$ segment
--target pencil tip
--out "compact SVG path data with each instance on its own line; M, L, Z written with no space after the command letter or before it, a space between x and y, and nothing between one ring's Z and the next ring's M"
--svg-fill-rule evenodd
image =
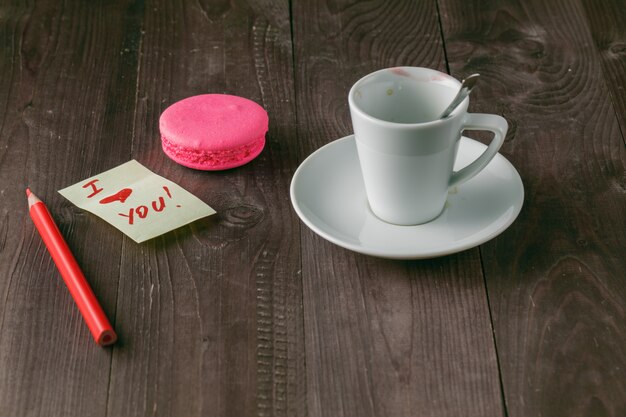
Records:
M30 188L26 188L26 193L27 197L30 197L31 193Z

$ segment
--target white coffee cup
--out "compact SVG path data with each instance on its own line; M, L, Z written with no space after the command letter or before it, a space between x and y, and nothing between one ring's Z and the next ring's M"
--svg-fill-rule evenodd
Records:
M497 115L467 113L469 96L445 119L435 120L450 103L460 88L460 82L447 74L431 69L416 67L398 67L380 70L365 76L355 83L349 93L349 104L359 159L367 196L370 207L376 216L387 222L400 225L416 225L433 220L443 211L449 188L467 181L487 166L502 145L508 128L507 120ZM469 165L457 172L453 171L461 134L466 129L492 131L494 137L484 153Z

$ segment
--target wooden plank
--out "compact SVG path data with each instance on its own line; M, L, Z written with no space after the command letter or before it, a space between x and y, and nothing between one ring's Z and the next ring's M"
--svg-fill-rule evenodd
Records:
M443 0L440 5L450 67L453 74L480 72L484 78L472 94L474 111L499 112L508 119L512 128L502 151L519 170L526 189L525 206L519 218L508 231L481 249L493 320L508 416L622 416L626 414L626 358L623 353L626 342L626 287L623 280L626 267L624 256L626 221L624 214L624 165L626 154L596 48L580 3L565 1L490 1L478 5L456 0Z
M304 228L302 241L305 331L307 354L308 405L311 416L399 416L416 415L441 416L502 416L498 371L478 250L472 250L456 255L428 261L403 262L383 260L359 255L330 244ZM370 2L329 2L299 1L292 4L293 17L298 118L298 138L305 156L319 147L352 132L347 103L347 91L358 78L376 69L404 65L426 66L446 71L435 2L374 1Z
M622 136L626 144L626 8L621 0L594 1L586 0L580 0L586 13L593 40L600 55L600 60L608 88L616 115L622 131Z
M592 37L598 50L603 71L620 126L623 137L626 143L626 5L623 0L607 0L602 2L587 0L580 0L586 13Z
M299 226L288 199L289 181L296 163L292 64L288 2L208 2L155 1L145 7L137 92L138 100L133 129L133 156L158 173L178 183L214 207L219 214L141 245L125 242L120 281L117 324L122 340L114 354L108 410L110 415L232 416L304 414L304 359L301 300ZM159 115L168 105L185 97L205 93L227 93L247 97L263 105L271 115L268 142L260 157L244 167L221 172L199 172L179 166L162 154L158 126Z
M0 415L21 416L105 416L112 350L98 347L94 342L28 215L24 191L27 185L46 202L107 313L114 318L122 237L99 219L73 207L58 194L57 190L128 159L131 147L125 133L132 123L135 55L126 52L138 32L136 15L132 13L132 4L59 4L54 1L43 1L2 7L0 61L0 100L3 113L0 129L0 175L2 210L0 214L0 290L2 299L0 317Z

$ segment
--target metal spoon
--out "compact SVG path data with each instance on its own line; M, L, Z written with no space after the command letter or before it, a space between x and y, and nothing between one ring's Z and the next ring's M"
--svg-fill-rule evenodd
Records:
M462 81L461 87L459 91L451 103L436 120L445 118L449 116L453 111L470 93L480 75L477 73L469 76Z

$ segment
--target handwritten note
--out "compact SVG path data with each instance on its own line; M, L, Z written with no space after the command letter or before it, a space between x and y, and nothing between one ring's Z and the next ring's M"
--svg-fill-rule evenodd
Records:
M152 172L134 159L117 167L58 191L75 205L102 218L127 235L138 243L145 241L204 217L214 214L215 210L176 184Z

